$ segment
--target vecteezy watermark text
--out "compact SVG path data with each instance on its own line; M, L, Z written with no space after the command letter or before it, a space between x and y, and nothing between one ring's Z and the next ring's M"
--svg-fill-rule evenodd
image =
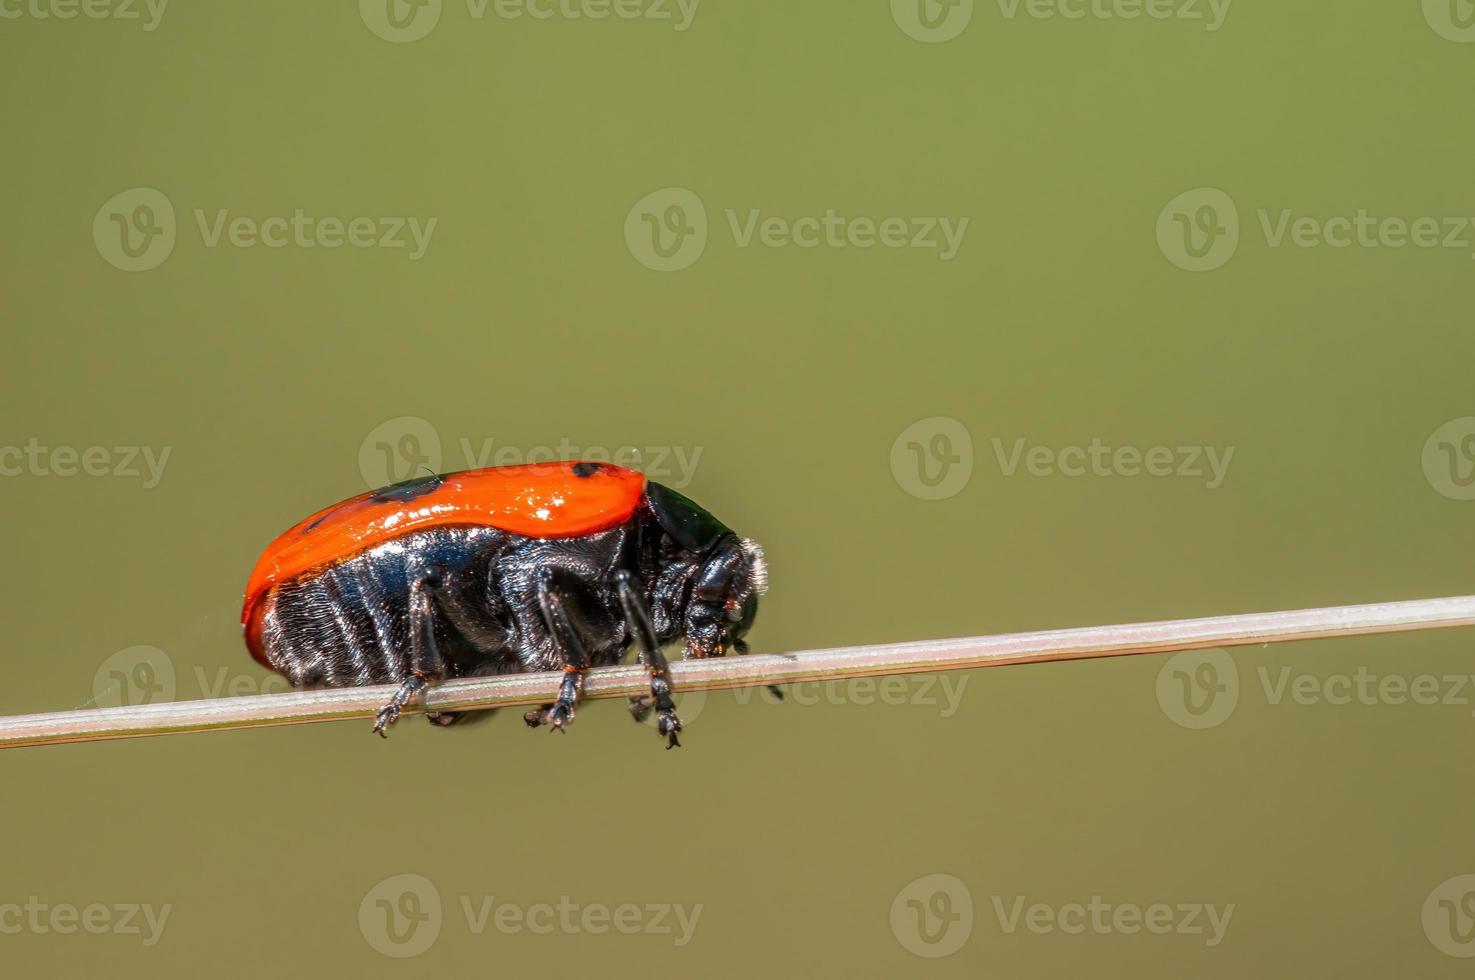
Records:
M830 207L807 214L782 215L753 208L724 208L725 224L737 249L747 249L756 245L773 249L913 250L934 253L943 262L952 260L960 250L969 225L968 217L885 215L860 215ZM698 195L684 187L667 187L640 198L627 214L624 227L625 245L634 258L649 269L663 272L678 271L692 266L705 252L710 231L705 204Z
M1001 934L1064 935L1170 935L1202 937L1203 944L1211 948L1223 943L1236 907L1234 903L1109 901L1097 894L1086 900L1058 902L1032 901L1024 894L993 894L989 901ZM974 929L975 916L972 892L964 881L950 874L936 873L922 876L904 885L891 904L891 925L894 936L904 949L924 958L941 958L955 953L966 944Z
M736 209L726 209L724 213L735 243L740 248L748 248L755 240L764 247L813 249L818 247L867 249L877 246L894 249L906 248L938 251L938 258L948 262L957 255L970 220L963 216L955 220L946 216L886 217L846 216L829 207L822 214L794 217L766 214L759 208L748 208L740 215Z
M308 214L298 207L288 216L270 216L263 218L233 214L227 209L218 209L211 215L198 208L193 213L202 240L208 248L216 248L223 240L238 248L250 248L260 245L273 250L288 247L333 249L346 245L356 248L409 249L408 259L415 262L425 254L439 219L432 217L423 221L415 216L357 217L346 219L332 216L320 217Z
M1475 257L1475 215L1413 215L1377 214L1364 207L1328 215L1313 215L1284 207L1255 209L1255 224L1267 249L1397 251L1407 249L1426 251L1465 251ZM1156 231L1159 248L1171 263L1189 272L1210 272L1225 266L1235 254L1241 242L1241 218L1234 200L1219 188L1201 187L1182 193L1169 202L1159 214Z
M1257 690L1267 706L1362 708L1379 707L1458 707L1475 716L1475 674L1379 672L1361 664L1354 671L1316 674L1288 665L1257 665L1254 671L1255 685L1243 684L1235 659L1222 648L1182 651L1167 659L1157 674L1156 691L1160 707L1168 718L1184 728L1205 729L1220 726L1231 716L1242 699L1244 689Z
M456 900L467 932L474 937L494 932L506 935L591 935L654 936L680 949L692 941L704 908L701 903L644 902L582 902L564 894L555 901L518 901L493 894L460 894ZM365 894L357 912L361 934L370 947L387 956L401 959L420 955L436 943L445 923L444 905L438 887L423 875L410 873L391 876L375 884Z
M299 206L289 212L262 216L239 214L228 208L192 209L193 224L202 245L210 250L224 246L242 249L315 249L332 250L343 248L403 251L412 262L425 256L438 222L436 217L358 215L349 217L317 214ZM96 213L93 223L94 246L106 262L123 271L138 272L155 269L171 256L180 232L172 201L156 188L136 187L114 194Z
M1130 445L1112 446L1095 437L1085 446L1077 445L1057 448L1043 445L1029 445L1024 437L1016 437L1006 449L1004 440L994 437L991 442L1001 474L1008 477L1021 472L1034 477L1066 476L1125 477L1147 476L1155 478L1172 477L1204 480L1206 489L1216 489L1223 484L1235 451L1235 446L1222 447L1190 445L1141 447Z
M1218 946L1223 940L1235 910L1235 904L1153 902L1146 904L1130 902L1108 902L1098 895L1084 901L1062 903L1030 902L1024 895L990 897L1001 931L1013 935L1022 928L1036 935L1059 933L1069 935L1139 934L1203 936L1206 947Z
M73 935L82 932L94 935L139 936L144 947L154 947L160 940L174 906L168 903L158 906L148 903L89 903L81 906L68 902L48 902L30 895L25 902L0 903L0 934Z
M0 446L0 477L10 478L23 476L67 478L77 476L142 479L143 489L152 489L160 483L173 447L133 446L95 446L84 447L43 445L38 438L32 437L23 445Z
M1023 17L1036 21L1077 21L1176 22L1201 26L1206 33L1216 33L1224 24L1233 0L994 0L1002 20L1013 22ZM927 43L941 43L960 36L974 17L976 0L891 0L892 18L901 31L913 39Z
M794 704L805 707L821 704L865 706L871 705L936 707L941 718L951 718L957 713L967 686L968 676L963 674L930 674L926 675L895 675L887 677L793 683L781 686L781 695L774 695L765 688L750 687L738 689L732 693L736 703L745 704L756 698Z
M464 0L467 15L474 22L481 22L490 14L503 21L641 21L672 26L675 33L683 33L691 27L701 0ZM397 43L413 42L428 36L440 21L444 5L442 0L359 0L360 17L369 30L382 39Z
M618 446L581 445L565 437L550 445L525 445L499 441L493 437L461 437L454 442L462 458L460 468L515 465L563 460L613 463L637 470L678 490L691 484L705 447L668 445ZM383 422L368 433L359 445L359 469L368 488L376 489L430 473L442 473L447 457L439 430L428 420L415 416L400 416Z
M1216 33L1224 24L1233 0L996 0L999 11L1006 20L1014 20L1022 14L1034 20L1137 20L1202 22L1206 33Z
M482 936L489 928L503 934L529 933L536 935L608 934L669 936L674 947L684 947L691 941L704 907L701 903L621 903L612 906L604 903L580 903L565 895L555 903L543 902L523 903L499 900L493 895L460 895L459 901L469 933Z
M1113 445L1096 436L1085 444L1055 446L1033 443L1022 435L1007 439L995 436L989 441L1001 477L1027 476L1037 478L1172 478L1202 481L1206 489L1217 489L1225 482L1237 447L1188 444L1164 445ZM890 462L894 480L908 493L922 500L941 500L957 495L967 486L974 468L973 436L962 422L949 417L936 416L913 422L896 437L891 447Z
M141 21L143 32L153 32L159 25L170 0L0 0L0 20L18 20L23 19L68 21L79 17L92 20Z

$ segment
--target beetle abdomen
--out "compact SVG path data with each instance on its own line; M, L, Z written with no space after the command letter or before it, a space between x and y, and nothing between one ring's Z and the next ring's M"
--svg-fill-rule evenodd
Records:
M440 588L484 609L498 601L488 582L488 568L495 556L509 546L511 535L485 527L456 527L415 532L377 546L341 562L274 586L261 600L247 625L246 636L253 656L265 666L286 676L294 686L350 686L399 682L408 676L411 592L416 579L433 574ZM438 631L437 639L449 664L470 672L505 647L505 637L481 636L481 649L471 649L460 633Z

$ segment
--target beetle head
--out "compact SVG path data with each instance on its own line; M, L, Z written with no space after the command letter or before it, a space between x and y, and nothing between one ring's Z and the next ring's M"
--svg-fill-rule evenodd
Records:
M746 654L747 648L744 638L756 617L759 596L767 590L767 567L762 549L752 540L726 536L697 569L685 613L686 656L699 658L722 655L730 648Z

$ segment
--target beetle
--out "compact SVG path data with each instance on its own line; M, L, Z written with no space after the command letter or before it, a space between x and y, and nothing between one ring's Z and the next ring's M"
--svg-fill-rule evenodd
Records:
M242 623L247 648L258 662L302 688L398 683L396 692L377 714L373 731L383 736L408 702L429 685L451 677L541 671L563 672L556 700L524 715L529 727L563 731L573 721L587 668L621 661L632 643L650 674L650 693L628 699L637 720L656 709L658 732L675 748L681 730L662 644L683 640L685 657L701 658L748 651L745 640L768 580L764 551L683 495L622 466L596 461L568 461L485 468L419 477L350 498L312 514L273 540L254 567L244 595ZM448 726L466 712L431 712L431 722Z

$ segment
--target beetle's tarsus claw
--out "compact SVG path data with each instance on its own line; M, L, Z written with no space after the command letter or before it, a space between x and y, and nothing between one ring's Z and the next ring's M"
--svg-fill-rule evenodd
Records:
M665 708L659 713L657 728L659 734L668 737L667 749L681 746L677 736L683 727L681 721L672 708Z

